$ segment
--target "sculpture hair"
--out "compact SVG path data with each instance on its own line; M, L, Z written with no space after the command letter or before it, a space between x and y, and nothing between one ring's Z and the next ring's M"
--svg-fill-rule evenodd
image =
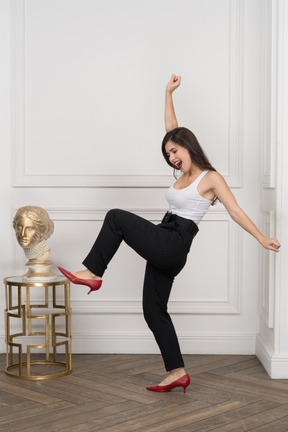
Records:
M41 234L41 239L46 240L53 234L54 230L54 222L50 218L46 210L40 207L34 206L25 206L18 209L18 210L13 220L13 226L15 230L17 225L17 220L24 215L34 222Z

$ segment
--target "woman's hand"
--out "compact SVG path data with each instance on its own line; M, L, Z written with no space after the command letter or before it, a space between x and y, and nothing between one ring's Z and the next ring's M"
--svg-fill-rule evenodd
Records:
M277 239L275 238L268 238L264 237L260 242L263 247L269 250L276 251L274 252L279 252L279 249L281 246Z
M166 87L166 91L171 94L173 93L176 88L180 86L181 80L181 76L176 76L176 74L173 74L171 78Z

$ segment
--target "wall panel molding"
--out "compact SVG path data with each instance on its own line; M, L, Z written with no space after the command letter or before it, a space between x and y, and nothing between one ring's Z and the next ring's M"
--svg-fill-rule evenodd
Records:
M244 1L240 0L230 0L229 7L230 12L229 27L229 116L228 126L229 140L229 174L225 177L230 187L242 187L243 165L243 128L244 118L243 105L244 83L244 76L243 71L244 65L244 54L243 50L244 40Z
M262 251L262 267L263 271L261 272L262 278L261 282L260 305L260 316L266 324L268 328L272 329L274 326L274 315L275 293L275 253L272 253L264 248ZM275 211L267 210L262 210L262 231L265 236L269 238L273 237L275 233Z
M172 314L214 314L223 315L240 313L241 272L242 266L242 251L240 234L240 230L232 220L222 205L218 204L216 208L207 213L201 224L211 224L223 221L228 224L228 233L227 256L228 261L227 282L227 290L226 297L220 299L214 298L199 300L192 300L188 298L180 301L172 300L169 303L169 309ZM91 299L85 301L80 297L72 301L73 314L142 314L142 308L141 301L136 301L131 298L131 301ZM54 222L59 221L72 222L95 221L102 222L108 210L109 209L87 208L82 208L46 207L50 217ZM141 209L131 208L126 210L130 211L155 223L160 223L166 210L162 209ZM14 265L20 275L23 270L25 263L25 258L21 247L15 247ZM14 214L18 210L14 209Z
M279 0L261 0L261 22L262 26L261 49L262 58L260 71L261 75L260 80L262 89L261 93L262 97L261 105L262 109L261 118L261 141L263 148L261 152L262 158L262 184L264 188L275 188L276 184L276 157L278 134L278 115L277 111L278 101L281 96L279 93L279 75L281 72L281 56L279 52L281 45L278 21L278 16Z
M141 175L134 174L118 175L90 175L84 172L73 175L64 172L52 175L30 172L27 168L27 160L29 160L29 146L27 142L26 107L26 54L27 50L26 31L27 21L25 16L26 10L25 6L30 0L12 0L12 122L12 154L13 166L12 179L13 187L49 187L53 188L60 187L168 187L172 181L170 175L145 174ZM243 143L243 66L244 12L244 0L230 0L229 5L230 20L229 25L229 83L229 101L228 128L227 132L229 149L228 172L225 176L230 187L242 187Z

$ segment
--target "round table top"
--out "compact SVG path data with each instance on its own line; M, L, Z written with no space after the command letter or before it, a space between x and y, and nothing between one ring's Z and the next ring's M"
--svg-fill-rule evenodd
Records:
M34 280L28 280L23 276L16 276L8 277L4 279L4 283L6 283L10 285L24 286L31 285L35 286L52 285L59 285L64 283L65 282L69 282L67 278L65 276L61 275L56 275L56 277L51 280L44 279Z

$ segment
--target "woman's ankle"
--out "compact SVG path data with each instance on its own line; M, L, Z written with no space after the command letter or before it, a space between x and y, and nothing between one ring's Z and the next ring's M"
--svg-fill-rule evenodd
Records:
M181 368L177 368L170 371L169 372L170 375L176 378L179 378L185 375L186 373L184 368L182 366Z
M100 276L93 274L90 270L86 269L87 270L83 270L71 273L75 276L81 279L99 280L103 280L102 279Z
M91 279L99 279L101 278L91 272L88 268L85 272L86 272L88 278L89 277Z

